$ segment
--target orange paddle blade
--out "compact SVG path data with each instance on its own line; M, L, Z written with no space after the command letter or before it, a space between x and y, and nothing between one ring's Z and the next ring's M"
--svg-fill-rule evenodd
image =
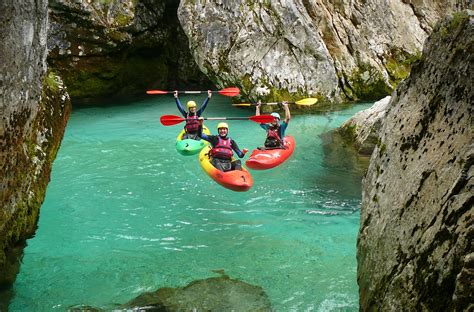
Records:
M151 95L162 94L166 94L170 93L168 91L154 90L149 90L147 91L146 92L146 93Z

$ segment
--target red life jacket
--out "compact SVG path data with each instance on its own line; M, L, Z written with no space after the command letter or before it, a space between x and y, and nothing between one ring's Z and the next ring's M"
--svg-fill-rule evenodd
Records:
M192 116L190 116L188 115L186 119L185 129L187 133L194 133L198 132L199 126L198 116L196 114Z
M218 142L211 150L211 156L214 157L224 159L231 159L233 155L233 151L231 145L231 138L229 137L225 139L222 139L219 135L218 138Z
M281 139L279 135L279 127L280 129L279 125L276 129L269 127L267 131L267 139L276 140L282 145L283 145L283 141Z

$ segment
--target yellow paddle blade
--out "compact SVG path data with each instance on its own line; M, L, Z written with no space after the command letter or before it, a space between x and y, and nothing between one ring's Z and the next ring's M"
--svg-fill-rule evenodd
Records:
M305 105L308 106L315 104L318 100L317 98L307 98L294 102L289 102L289 104ZM256 103L239 103L235 104L231 104L234 106L248 106L246 107L252 106L256 106ZM261 103L261 105L279 105L283 102L269 102L267 103Z
M317 98L306 98L295 102L295 104L300 105L307 105L307 106L315 104L318 100Z
M231 104L234 106L252 106L252 104L250 103L240 103L236 104Z

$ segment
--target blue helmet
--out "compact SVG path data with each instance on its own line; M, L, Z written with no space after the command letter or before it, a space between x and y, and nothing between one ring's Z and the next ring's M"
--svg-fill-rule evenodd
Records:
M272 115L270 116L274 116L273 117L278 119L279 121L281 118L279 114L279 113L274 112L270 114Z

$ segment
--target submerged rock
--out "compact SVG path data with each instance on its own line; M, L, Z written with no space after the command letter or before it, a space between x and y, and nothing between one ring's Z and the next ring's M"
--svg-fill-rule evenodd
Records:
M161 288L154 292L145 293L132 300L123 306L123 308L132 309L141 309L153 311L234 311L271 311L271 304L269 298L261 287L253 285L225 276L194 281L186 286L181 288Z
M436 26L435 30L426 43L421 60L412 70L410 77L403 82L393 94L391 105L381 129L380 142L373 152L369 169L363 184L363 196L360 225L357 245L358 277L361 311L472 311L474 263L472 239L474 235L473 218L473 173L474 149L472 127L472 108L474 93L472 76L474 71L474 21L472 10L454 15Z

